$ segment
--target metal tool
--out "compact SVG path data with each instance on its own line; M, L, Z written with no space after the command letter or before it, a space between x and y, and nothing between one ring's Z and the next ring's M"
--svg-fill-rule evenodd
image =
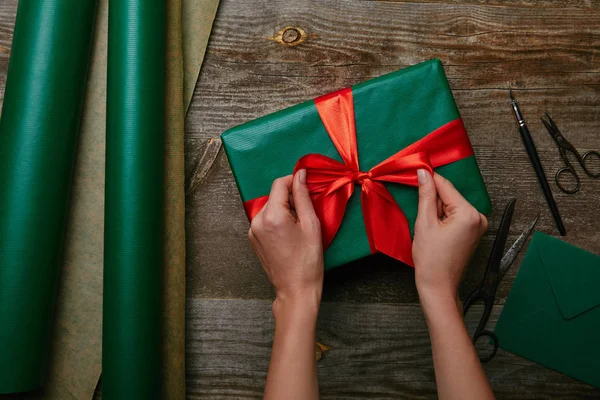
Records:
M563 223L556 203L553 196L535 146L526 124L523 118L518 105L512 94L512 91L509 87L509 95L514 114L519 126L519 130L523 143L531 162L548 205L558 230L562 237L566 235L566 230Z
M497 289L501 281L517 256L524 246L528 238L531 234L539 217L539 215L533 220L512 245L503 257L503 255L516 202L516 199L511 199L505 209L503 214L498 232L494 242L492 250L484 276L480 285L474 289L463 304L463 315L465 315L473 304L481 300L484 306L483 314L476 329L472 339L474 344L482 337L488 337L493 348L490 354L480 358L481 362L486 362L491 360L496 354L498 347L498 339L494 332L485 329L488 320L492 310Z
M555 176L555 182L559 189L565 193L570 194L574 194L580 190L580 179L573 166L567 156L568 151L573 155L587 175L592 178L600 178L600 172L594 173L587 168L586 162L590 156L593 156L600 161L600 154L598 151L590 150L581 155L569 141L565 138L547 112L546 112L544 117L541 118L549 133L557 144L561 157L566 166L558 170ZM566 173L574 178L576 184L574 188L565 188L560 182L560 177Z

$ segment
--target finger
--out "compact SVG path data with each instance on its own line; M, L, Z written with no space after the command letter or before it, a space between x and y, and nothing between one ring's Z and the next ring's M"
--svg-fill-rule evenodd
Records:
M450 181L435 172L434 176L434 180L438 195L444 205L448 208L461 207L465 206L470 205L467 201L458 191Z
M442 216L440 218L441 221L444 221L447 217L448 213L446 205L441 200L438 200L442 203ZM439 199L439 195L438 198Z
M297 221L298 218L297 215L295 208L295 204L294 202L293 195L290 193L288 197L288 200L290 208L290 212L293 216L295 221Z
M444 213L444 206L441 200L438 195L437 200L437 214L439 219L441 219L443 217Z
M256 237L253 231L252 226L248 231L248 238L252 248L254 249L254 242L256 241Z
M487 231L488 227L488 221L486 217L482 214L481 213L479 214L480 218L480 223L481 233L482 235Z
M289 202L289 196L291 192L292 180L292 176L288 175L277 179L273 182L267 203L265 207L270 209L270 211L275 211L283 208L288 211L290 207Z
M430 173L424 169L420 169L417 171L419 187L419 198L417 219L421 219L429 222L438 220L438 198L435 183Z
M306 183L306 169L301 169L295 174L292 187L292 195L296 212L299 220L310 220L316 217L316 216L309 190Z

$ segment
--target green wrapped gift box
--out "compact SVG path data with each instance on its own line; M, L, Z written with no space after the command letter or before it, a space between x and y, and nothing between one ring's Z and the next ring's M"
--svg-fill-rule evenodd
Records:
M360 171L367 171L401 150L460 118L440 60L432 60L355 85L350 89L353 100L355 128ZM317 153L342 162L342 158L332 141L314 99L230 129L222 134L223 143L243 202L247 203L268 195L272 182L277 178L292 173L298 160L308 154ZM349 201L340 228L325 253L325 268L329 269L366 256L372 253L365 227L360 198L360 190L355 190ZM474 156L470 155L457 161L435 168L436 172L450 180L466 199L482 213L490 213L491 203ZM405 215L412 235L418 204L418 192L415 187L393 183L384 184Z

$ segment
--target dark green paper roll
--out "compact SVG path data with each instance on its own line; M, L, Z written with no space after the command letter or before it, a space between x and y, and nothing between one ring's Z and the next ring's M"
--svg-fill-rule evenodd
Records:
M40 387L45 381L55 300L67 214L69 195L95 20L97 0L20 0L18 9L0 126L0 393L22 392Z
M148 399L159 398L161 394L161 303L163 228L163 174L165 87L165 27L166 13L164 0L114 0L109 3L106 169L104 275L102 390L105 399Z

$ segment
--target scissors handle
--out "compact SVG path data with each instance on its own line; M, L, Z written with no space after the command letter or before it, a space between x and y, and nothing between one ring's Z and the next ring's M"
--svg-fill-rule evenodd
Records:
M581 158L580 162L583 169L587 175L593 178L599 178L600 176L600 167L598 171L594 173L587 168L587 162L590 157L598 159L596 161L600 166L600 153L596 151L591 150L586 152L581 156Z
M498 338L494 332L487 330L481 330L483 331L476 332L473 337L473 342L474 346L482 337L487 337L490 343L493 347L491 352L482 356L478 354L480 361L483 363L490 361L496 354L498 349Z
M462 310L463 310L463 316L465 316L471 307L475 302L482 301L482 304L485 304L482 291L479 287L473 290L464 302Z
M463 304L463 318L467 314L472 305L477 302L481 302L483 306L483 312L481 318L475 331L476 336L480 332L484 331L486 325L490 317L493 306L493 296L486 295L486 294L482 288L476 288L469 296Z
M577 193L580 189L580 179L573 167L570 164L566 167L560 168L557 172L555 176L555 181L558 188L563 192L569 194L573 194ZM574 179L576 183L574 187L566 187L561 184L561 175L564 179L565 174L570 176Z

